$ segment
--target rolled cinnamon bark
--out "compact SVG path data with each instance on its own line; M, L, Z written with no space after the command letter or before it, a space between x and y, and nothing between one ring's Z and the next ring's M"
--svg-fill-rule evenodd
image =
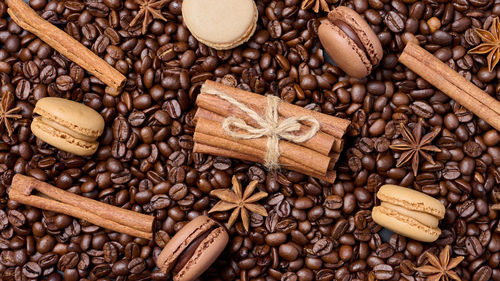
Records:
M154 217L113 206L71 193L31 177L28 177L20 174L16 174L13 179L9 193L9 198L17 202L42 209L62 213L85 220L102 227L131 235L148 239L152 239L153 235L153 229ZM36 191L42 193L45 197L33 194Z
M340 153L342 149L343 145L343 140L334 137L323 132L319 131L314 137L306 141L298 144L325 155L328 155L332 150L335 152ZM198 108L195 114L195 120L202 118L222 123L227 116L220 115L214 112L208 110L204 108ZM244 120L251 125L256 125L253 120ZM304 133L305 129L310 127L306 127L302 129L297 133L299 134ZM244 113L240 111L243 117Z
M242 153L255 156L261 158L260 163L263 163L265 154L265 139L263 139L264 144L261 144L257 139L249 140L234 140L229 137L213 134L212 135L196 131L193 140L197 143L201 143L216 147L224 148L228 150ZM294 166L305 166L317 173L324 174L327 170L331 159L328 157L320 154L313 157L303 152L302 153L292 154L293 158L287 157L281 155L279 158L280 163L283 168L289 169ZM302 161L300 161L300 157L302 154ZM283 150L280 146L280 152Z
M233 151L218 147L215 147L208 145L200 143L195 143L193 149L194 153L200 153L220 156L230 158L235 158L251 162L262 163L262 159L254 156L238 152ZM318 174L313 171L308 169L305 167L293 167L285 167L284 168L311 176L325 181L329 183L333 183L336 178L336 171L332 170L328 170L325 174Z
M495 99L467 80L457 72L452 69L433 55L421 47L413 43L408 43L398 60L435 87L481 118L497 130L500 130L500 102Z
M301 165L307 166L320 173L325 173L328 168L331 158L312 150L287 141L280 140L279 145L280 158L289 159ZM267 151L267 137L263 137L249 140L240 139L236 139L224 133L221 123L202 118L197 119L196 132L211 136L225 139L230 141L236 145L243 144L258 150L260 150L258 153ZM216 141L214 139L213 143L205 143L214 146L218 146ZM196 133L194 140L196 142L200 140L196 138Z
M58 28L42 18L22 0L7 0L8 7L7 11L14 22L24 29L34 34L50 46L69 59L88 71L107 85L113 89L107 92L113 95L118 95L125 84L126 80L125 76L68 34Z
M239 112L230 103L215 96L203 93L209 91L221 91L231 96L257 112L263 113L263 109L267 108L267 101L264 96L256 94L239 89L226 86L222 84L207 80L203 85L196 101L197 106L203 108L221 115L225 116L227 111L232 116L239 117L246 121L246 116L240 117ZM344 119L313 111L291 104L285 102L281 102L278 108L278 114L284 118L304 115L313 117L320 122L322 131L337 138L342 138L351 121Z

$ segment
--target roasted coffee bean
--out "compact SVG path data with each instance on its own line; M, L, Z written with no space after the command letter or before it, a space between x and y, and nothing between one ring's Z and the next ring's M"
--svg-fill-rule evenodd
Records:
M33 262L30 261L23 266L22 272L25 277L30 278L36 278L40 276L42 272L42 270L40 266L37 263Z
M376 279L377 278L379 280L388 280L393 277L394 271L393 273L393 269L390 265L384 264L379 264L375 266L374 265L373 271Z

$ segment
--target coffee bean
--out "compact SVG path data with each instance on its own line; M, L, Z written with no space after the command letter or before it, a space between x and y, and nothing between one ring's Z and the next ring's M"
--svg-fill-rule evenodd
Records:
M4 230L8 225L9 222L7 214L2 210L0 210L0 230Z
M468 253L472 256L478 256L482 255L484 250L480 242L477 237L472 236L468 236L465 242Z
M399 13L393 11L389 11L389 12L385 18L384 21L388 28L393 32L398 33L403 31L405 26L403 18L401 17Z
M477 281L490 280L492 275L492 271L491 267L487 266L482 266L476 271L472 277L472 280Z
M22 272L25 277L30 278L36 278L41 275L42 271L41 267L36 263L30 261L23 266Z
M433 116L434 112L431 106L424 102L420 101L415 101L410 107L414 112L417 115L423 118L430 118Z
M13 225L13 226L20 227L25 224L26 220L25 216L20 212L15 210L11 210L8 212L8 216L7 218L9 223Z
M384 264L378 264L380 265L376 265L373 269L375 276L378 280L387 280L393 277L393 269L390 265Z

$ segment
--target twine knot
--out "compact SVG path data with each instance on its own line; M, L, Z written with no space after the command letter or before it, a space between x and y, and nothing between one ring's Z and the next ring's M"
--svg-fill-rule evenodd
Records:
M279 140L282 139L296 143L300 143L310 139L320 130L320 124L318 120L311 116L295 116L279 121L278 106L281 101L278 97L269 95L267 97L267 107L263 117L249 107L230 96L222 92L209 89L203 89L203 93L208 94L215 95L227 101L248 115L258 126L252 126L246 123L243 119L232 116L225 118L222 125L224 132L232 137L242 139L254 139L262 137L267 137L266 150L264 160L264 165L270 170L276 170L280 168L279 159L280 155L279 148ZM297 134L303 125L299 122L308 122L310 126L308 130L301 134Z

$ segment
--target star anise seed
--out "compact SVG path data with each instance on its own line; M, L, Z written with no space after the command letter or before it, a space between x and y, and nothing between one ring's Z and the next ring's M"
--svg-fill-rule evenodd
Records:
M461 279L458 275L453 269L459 265L465 257L460 255L459 257L450 259L450 248L448 244L439 254L439 260L435 255L428 253L430 252L425 252L425 256L430 264L415 268L414 269L427 275L427 280L434 281L444 280L445 281L452 280L461 281Z
M487 54L488 70L490 72L492 72L500 59L500 22L498 17L495 17L489 29L489 30L474 28L474 31L482 40L484 42L468 51L471 54Z
M403 123L400 124L403 137L403 140L400 140L395 144L389 146L392 150L404 151L401 155L396 166L399 168L411 160L412 162L411 166L415 176L417 175L420 158L421 156L431 163L435 164L433 157L424 151L437 152L442 151L437 147L433 145L430 145L433 140L440 132L441 128L436 128L431 132L422 137L422 122L419 120L412 133Z
M11 108L13 101L13 95L9 92L7 90L3 96L2 100L0 104L0 124L3 123L7 132L9 137L12 135L13 131L11 120L8 119L18 119L22 118L22 115L18 114L14 114L16 113L20 111L21 111L21 107L19 107Z
M259 192L253 195L252 195L257 185L258 181L253 181L248 185L243 194L242 192L241 185L235 176L232 177L233 190L225 189L216 189L211 191L210 194L221 199L209 212L209 213L226 211L234 209L229 219L227 227L229 228L233 225L241 212L241 217L245 230L249 231L250 217L248 211L258 214L262 216L267 216L268 214L264 207L255 203L269 195L265 192Z
M302 4L301 5L301 9L305 10L311 8L312 6L313 11L317 13L318 13L320 9L326 12L328 12L330 11L329 6L329 4L327 0L303 0Z
M134 18L130 23L129 26L135 26L141 18L143 18L142 31L141 29L142 34L145 34L149 25L153 19L158 19L162 20L166 22L167 20L161 13L161 9L171 0L136 0L136 3L140 5L140 10Z

